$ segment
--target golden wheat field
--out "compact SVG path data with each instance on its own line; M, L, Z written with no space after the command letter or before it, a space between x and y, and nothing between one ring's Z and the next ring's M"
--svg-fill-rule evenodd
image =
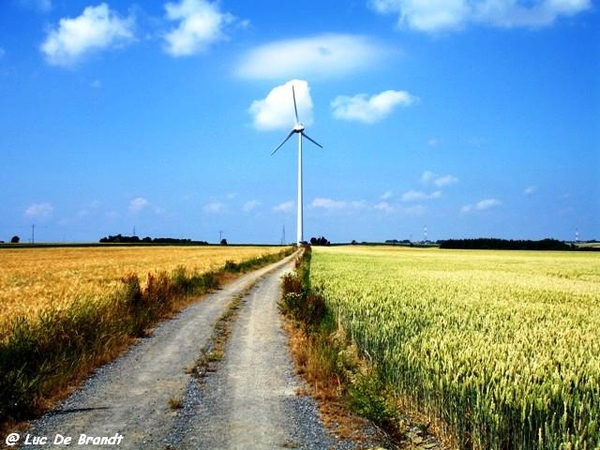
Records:
M122 285L121 279L129 274L137 274L143 281L148 273L170 272L179 267L184 267L187 273L203 273L221 268L228 260L238 263L247 259L280 252L280 247L239 246L205 247L197 246L189 247L169 246L135 247L60 247L0 249L0 301L1 309L0 324L17 315L34 315L48 306L63 308L78 298L91 298L100 300Z

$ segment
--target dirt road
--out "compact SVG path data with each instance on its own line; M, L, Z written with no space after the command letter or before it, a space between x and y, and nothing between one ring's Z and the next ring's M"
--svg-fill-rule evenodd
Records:
M46 447L56 443L75 448L117 447L127 449L197 449L350 448L347 443L336 443L324 430L318 418L316 407L313 400L294 394L301 381L294 374L276 304L280 294L280 276L292 268L292 258L283 261L244 276L188 308L156 329L151 337L145 339L116 361L102 368L62 405L32 425L28 431L21 434L19 444L24 448L38 448L42 445L23 445L37 442ZM236 296L245 295L226 347L224 360L219 363L217 370L200 383L188 373L210 339L214 325ZM180 403L174 408L173 401Z

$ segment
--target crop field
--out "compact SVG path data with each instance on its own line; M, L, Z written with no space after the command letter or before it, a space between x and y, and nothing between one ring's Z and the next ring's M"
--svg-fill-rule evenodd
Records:
M0 304L2 308L0 319L0 325L18 315L33 316L48 307L65 308L75 300L84 298L100 301L122 286L122 278L136 273L142 280L150 273L170 272L183 267L188 274L198 274L213 271L223 267L226 261L240 262L248 259L281 252L281 248L277 247L195 246L191 247L179 246L124 246L122 247L73 247L0 249L1 270L0 275Z
M586 252L548 252L470 251L389 247L350 247L313 248L310 276L311 287L320 292L346 332L377 368L383 381L390 385L402 409L421 415L436 426L457 449L600 449L600 255Z
M272 262L292 252L292 248L272 247L129 246L125 247L0 248L0 429L3 423L28 419L42 411L47 401L100 365L112 359L137 338L146 335L160 320L170 316L194 299L218 286L225 273L237 272Z

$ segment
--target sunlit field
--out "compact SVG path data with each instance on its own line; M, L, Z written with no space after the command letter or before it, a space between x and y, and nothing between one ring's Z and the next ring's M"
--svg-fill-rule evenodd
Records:
M426 416L459 448L490 449L600 449L600 255L596 253L564 252L471 251L386 247L332 247L313 249L310 277L312 288L321 292L346 332L358 345L365 356L377 366L384 381L393 386L404 409Z
M108 246L104 247L22 248L0 248L0 315L0 424L29 419L42 412L48 400L61 394L70 384L82 379L93 369L115 357L137 338L146 336L160 320L170 317L190 302L220 285L229 274L252 269L275 261L292 252L293 248L271 247L131 246L127 247Z
M99 300L110 294L122 285L122 278L132 274L137 274L143 283L148 273L171 272L182 266L188 274L209 272L223 267L226 261L239 262L267 254L278 253L282 249L277 247L195 246L191 247L175 246L108 247L77 247L0 249L1 266L0 277L0 305L2 305L0 323L4 322L15 315L34 314L47 307L66 307L77 298L91 298Z

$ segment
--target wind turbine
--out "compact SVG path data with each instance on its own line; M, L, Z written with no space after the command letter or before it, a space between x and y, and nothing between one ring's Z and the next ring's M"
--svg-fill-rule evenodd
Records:
M298 181L297 204L297 245L299 246L304 241L303 234L303 195L302 154L302 138L304 137L319 147L323 148L321 145L311 138L304 132L305 128L303 124L299 120L294 87L292 84L292 92L294 105L295 117L296 122L293 128L286 137L273 151L270 155L274 155L289 139L294 133L298 134Z

